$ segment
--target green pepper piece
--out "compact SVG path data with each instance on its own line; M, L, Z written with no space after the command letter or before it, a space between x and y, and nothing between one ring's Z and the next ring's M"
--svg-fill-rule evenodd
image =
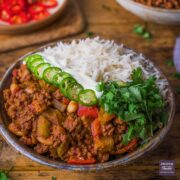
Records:
M42 63L36 66L34 71L35 75L38 79L43 79L43 73L47 68L51 66L49 63Z
M76 80L72 77L68 77L64 79L63 79L60 84L60 89L61 93L63 93L67 98L67 89L73 85L75 82L76 84Z
M67 88L67 94L68 98L74 101L78 101L78 96L80 91L83 90L83 86L78 83L74 83L73 85Z
M79 103L86 106L91 106L97 104L97 99L96 95L94 91L90 89L87 89L80 91L78 98L79 99Z
M43 73L43 78L47 83L52 84L53 82L53 78L57 73L61 72L61 69L58 67L50 67L46 69Z
M57 74L53 77L53 81L52 79L54 85L58 87L59 87L62 80L67 77L72 77L71 74L70 74L66 72L61 72Z

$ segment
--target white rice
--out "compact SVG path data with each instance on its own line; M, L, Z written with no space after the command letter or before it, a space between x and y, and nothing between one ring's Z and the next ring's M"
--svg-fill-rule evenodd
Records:
M122 45L117 45L114 41L99 39L101 38L97 37L92 39L89 38L81 40L75 40L70 43L66 43L60 42L54 47L47 47L44 51L39 53L46 59L47 63L48 62L55 66L59 66L63 69L70 69L71 71L81 75L87 77L96 82L103 81L119 80L124 82L131 81L131 77L130 76L133 70L140 66L143 71L144 75L146 78L151 75L155 75L157 79L157 83L163 95L167 94L166 93L165 86L167 86L168 82L160 78L160 74L158 70L154 68L153 64L148 62L148 60L144 58L142 54L138 54L133 51L126 48Z

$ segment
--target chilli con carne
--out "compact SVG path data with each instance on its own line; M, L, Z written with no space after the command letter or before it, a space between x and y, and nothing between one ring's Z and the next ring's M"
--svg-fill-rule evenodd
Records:
M9 116L12 120L8 127L11 132L18 136L20 141L33 149L36 153L45 155L51 158L62 160L70 164L92 164L101 162L105 162L120 155L134 151L141 143L152 137L154 132L163 127L166 121L162 118L165 114L163 113L165 105L164 101L155 83L155 77L150 77L145 80L142 75L140 67L134 70L131 76L132 81L125 83L112 81L107 83L101 82L97 87L102 93L101 97L98 99L94 90L90 89L86 89L70 74L58 67L54 67L50 64L46 62L42 56L38 54L34 54L24 58L24 63L20 67L13 70L12 75L12 82L9 88L3 91L5 102L5 108Z
M9 125L9 130L13 133L18 136L20 141L32 148L39 154L44 154L54 159L60 159L72 164L89 164L108 161L112 157L119 152L122 153L121 148L126 148L126 145L122 144L122 135L126 130L126 123L119 119L114 115L107 115L103 116L104 112L97 106L88 107L80 105L76 102L68 100L60 91L57 87L47 83L41 79L38 80L27 68L27 66L23 64L20 68L16 69L12 72L12 82L9 89L4 90L5 106L6 110L12 121ZM126 153L135 149L134 145L130 150L129 146L122 152ZM102 117L106 118L103 121ZM137 140L135 144L137 144Z

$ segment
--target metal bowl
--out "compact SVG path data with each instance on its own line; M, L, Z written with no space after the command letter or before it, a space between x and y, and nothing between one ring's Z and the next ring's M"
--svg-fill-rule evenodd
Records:
M172 25L176 25L180 24L180 8L179 10L171 9L167 9L151 7L144 5L140 3L138 3L132 0L116 0L119 4L127 10L141 18L146 21L149 21L154 22L160 24Z
M5 74L1 82L0 87L0 114L1 118L0 123L0 133L4 138L13 148L19 152L32 160L42 164L45 165L56 168L62 169L75 170L84 171L101 170L101 169L113 167L126 164L131 162L147 153L157 147L164 138L172 125L175 113L175 104L174 95L169 83L168 83L167 87L168 91L166 100L168 101L168 106L167 110L169 115L169 117L167 125L157 132L153 138L146 144L143 147L139 148L135 151L123 156L119 156L117 159L109 161L104 163L100 163L91 165L71 165L59 160L53 160L45 156L41 155L38 154L33 151L33 149L21 143L16 136L9 131L7 126L11 121L6 112L4 105L3 90L9 87L11 83L12 76L11 74L13 69L19 67L22 62L22 60L25 56L41 51L45 48L49 47L49 46L53 47L57 44L53 43L45 46L30 53L29 53L22 57L9 68ZM152 70L157 70L161 73L160 74L163 79L167 80L163 73L156 67L154 65L150 60L145 60L146 66L150 65Z

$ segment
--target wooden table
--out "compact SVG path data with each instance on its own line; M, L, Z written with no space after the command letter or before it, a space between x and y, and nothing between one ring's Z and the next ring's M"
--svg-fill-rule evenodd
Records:
M171 179L180 179L180 100L180 95L176 95L177 110L174 123L168 135L159 147L148 155L138 160L134 163L129 165L98 172L87 172L83 173L79 172L73 172L62 170L53 169L36 163L17 153L8 146L3 141L0 145L4 144L3 148L0 153L0 169L8 169L13 168L9 175L12 180L51 180L52 176L56 176L58 180L74 179L72 180L90 179L159 179L159 160L176 160L176 176ZM165 63L166 60L172 58L172 52L176 37L180 34L180 26L172 27L159 25L151 23L147 24L149 29L153 36L152 40L146 40L133 33L133 28L135 24L145 24L142 20L136 17L123 9L113 0L79 0L86 19L87 19L87 29L84 31L92 31L94 35L98 35L104 38L114 39L125 44L129 47L139 52L143 52L148 57L152 59L164 72L168 77L174 89L180 86L180 81L170 75L175 71L174 67L167 66ZM0 78L2 76L11 63L12 63L19 57L32 50L42 45L30 46L28 47L0 54ZM86 37L85 32L76 36L69 38L71 39L79 37Z

